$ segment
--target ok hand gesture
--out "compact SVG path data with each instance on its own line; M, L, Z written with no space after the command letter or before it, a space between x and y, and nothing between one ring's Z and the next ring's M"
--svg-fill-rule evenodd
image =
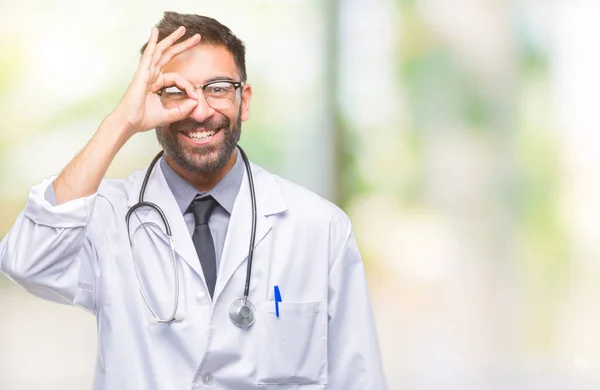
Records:
M113 113L125 126L130 135L152 129L158 126L174 122L186 118L198 103L195 89L191 83L176 73L163 73L164 66L175 56L196 45L202 38L197 34L180 43L174 45L174 43L185 34L185 27L181 27L158 43L158 30L153 27L149 40L132 81L120 103ZM163 107L157 92L165 86L175 86L188 93L188 99L178 106L168 109Z

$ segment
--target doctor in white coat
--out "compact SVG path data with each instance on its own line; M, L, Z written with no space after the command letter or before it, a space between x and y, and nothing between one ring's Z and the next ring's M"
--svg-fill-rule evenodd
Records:
M246 82L244 44L217 20L196 15L166 13L143 48L139 67L121 102L105 119L89 142L58 177L46 179L31 189L24 209L0 244L0 270L16 283L43 299L79 306L96 316L99 341L94 390L230 389L238 390L262 388L364 390L387 388L362 260L349 219L338 207L299 186L250 163L247 171L242 152L237 148L242 122L248 119L252 89ZM103 178L116 153L135 133L155 129L164 152L155 165L119 181ZM129 210L140 200L140 195L161 209L140 206L126 218ZM250 249L253 220L253 194L256 208L254 240ZM249 250L253 249L251 275L248 270ZM198 213L200 204L211 204ZM247 300L243 298L248 283Z

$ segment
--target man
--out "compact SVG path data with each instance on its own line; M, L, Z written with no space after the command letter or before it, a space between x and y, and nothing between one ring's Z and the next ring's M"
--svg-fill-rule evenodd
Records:
M303 188L253 165L245 166L245 155L237 148L242 122L248 119L252 88L246 83L245 46L230 30L212 18L167 12L144 46L138 69L120 104L104 120L89 142L57 178L45 180L31 189L26 206L0 244L0 271L38 297L81 307L97 316L99 344L94 389L243 389L266 388L374 390L386 388L377 337L361 257L347 216L334 205ZM122 180L104 180L104 174L118 151L134 134L154 129L165 154L153 165ZM250 245L253 250L252 268L248 269Z

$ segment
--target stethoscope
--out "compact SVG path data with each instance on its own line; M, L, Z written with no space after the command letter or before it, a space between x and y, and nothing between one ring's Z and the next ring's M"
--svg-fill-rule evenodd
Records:
M144 201L144 196L149 178L154 167L165 151L160 151L152 161L147 170L140 190L139 201L128 210L126 217L127 228L130 245L133 247L129 223L132 213L137 209L141 207L148 207L158 212L164 224L166 233L168 237L171 251L173 269L175 277L175 293L173 310L170 317L166 319L161 319L152 308L142 286L135 260L133 262L136 275L141 294L144 300L146 305L151 312L154 318L151 322L153 324L163 323L167 324L178 321L183 321L183 316L177 314L179 299L179 290L180 280L178 272L175 248L170 226L166 217L161 208L152 202ZM253 179L250 164L246 155L242 148L238 146L246 169L250 190L252 213L252 221L250 243L248 254L246 277L244 292L244 296L234 299L230 306L229 311L230 318L233 323L238 326L244 328L251 326L255 320L255 308L248 298L250 285L253 255L256 231L257 211Z

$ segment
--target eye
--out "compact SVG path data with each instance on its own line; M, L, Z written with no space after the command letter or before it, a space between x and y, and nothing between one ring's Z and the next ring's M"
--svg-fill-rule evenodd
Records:
M227 82L217 82L219 83L210 84L210 85L206 87L205 92L211 95L225 95L229 93L233 90L233 85Z
M184 94L184 92L177 87L175 86L171 86L167 87L164 87L161 91L161 92L163 95L172 96L178 96L182 94Z

